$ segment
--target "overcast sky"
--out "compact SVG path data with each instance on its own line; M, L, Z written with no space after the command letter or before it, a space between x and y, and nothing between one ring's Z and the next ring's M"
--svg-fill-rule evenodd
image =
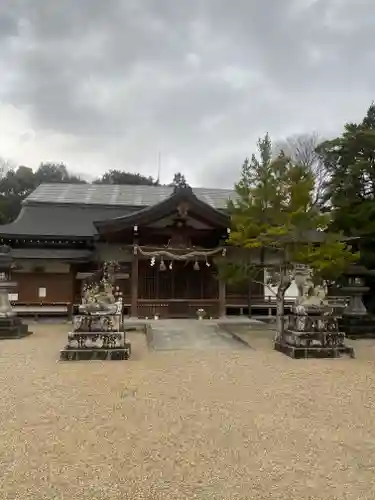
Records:
M161 152L161 181L169 181L175 171L182 170L191 184L218 187L230 187L236 178L243 159L254 151L257 138L268 131L274 140L300 132L316 131L326 135L341 131L344 121L360 120L375 97L375 0L31 0L0 0L0 156L13 159L16 163L36 167L42 161L64 161L71 171L95 176L112 167L156 176L158 152Z

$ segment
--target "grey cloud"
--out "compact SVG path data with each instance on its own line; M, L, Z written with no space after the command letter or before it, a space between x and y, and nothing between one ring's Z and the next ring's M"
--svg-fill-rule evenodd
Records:
M375 73L372 69L372 41L375 19L372 2L343 0L266 0L260 1L192 0L183 3L172 0L70 0L45 2L41 0L8 1L5 9L0 10L0 36L7 41L0 50L12 71L8 86L0 86L0 95L8 102L28 111L35 129L47 129L76 138L69 157L98 152L104 158L101 163L103 170L122 161L124 166L131 164L143 171L158 149L165 150L183 169L187 169L195 182L227 184L233 181L247 147L250 155L257 137L267 131L275 135L328 127L328 118L339 126L342 120L356 119L353 113L361 115L370 101Z
M3 38L11 36L16 36L18 33L18 26L17 19L4 12L0 12L0 38Z
M0 39L8 37L17 36L19 32L19 17L21 5L18 0L3 0L0 4Z

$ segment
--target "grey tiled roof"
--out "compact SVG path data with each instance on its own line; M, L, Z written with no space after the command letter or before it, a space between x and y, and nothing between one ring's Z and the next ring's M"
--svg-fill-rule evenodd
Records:
M97 206L85 207L73 205L63 205L39 204L37 205L25 205L22 209L20 214L14 222L6 225L0 225L0 236L14 235L18 235L54 237L90 237L97 234L93 221L120 217L130 212L126 208L114 207L109 208Z
M33 203L53 203L83 205L98 205L115 206L144 207L156 204L169 197L173 193L173 188L168 186L148 186L126 185L102 185L80 184L42 184L25 200L24 204ZM225 209L227 204L228 199L232 198L236 195L233 190L225 189L193 188L193 192L199 199L217 209Z

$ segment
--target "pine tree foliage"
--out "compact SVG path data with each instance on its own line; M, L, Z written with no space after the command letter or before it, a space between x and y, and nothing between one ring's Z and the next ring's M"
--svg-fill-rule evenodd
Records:
M349 123L345 125L343 134L333 140L324 142L319 146L318 151L330 174L330 180L327 186L326 198L330 201L332 211L333 227L344 232L347 236L355 236L366 237L375 235L375 104L371 104L365 117L359 124Z
M375 234L375 103L369 107L363 120L358 123L346 123L342 134L333 140L322 143L318 148L318 152L328 171L330 179L326 187L326 198L331 206L332 224L332 230L341 231L348 236L354 236L360 239L355 243L360 249L360 263L370 269L375 269L375 254L374 250ZM375 279L371 276L366 276L366 285L370 286L370 290L365 298L368 310L375 314Z

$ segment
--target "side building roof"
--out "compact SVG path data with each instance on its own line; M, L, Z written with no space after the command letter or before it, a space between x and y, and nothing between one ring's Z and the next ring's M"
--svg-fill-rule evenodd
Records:
M9 224L0 226L0 237L39 237L91 238L97 234L97 229L94 222L119 218L144 209L160 203L173 195L173 187L165 186L106 185L77 184L42 184L24 200L22 209L16 220ZM192 188L194 195L202 202L219 211L225 211L229 199L233 199L235 195L234 190L220 189Z

